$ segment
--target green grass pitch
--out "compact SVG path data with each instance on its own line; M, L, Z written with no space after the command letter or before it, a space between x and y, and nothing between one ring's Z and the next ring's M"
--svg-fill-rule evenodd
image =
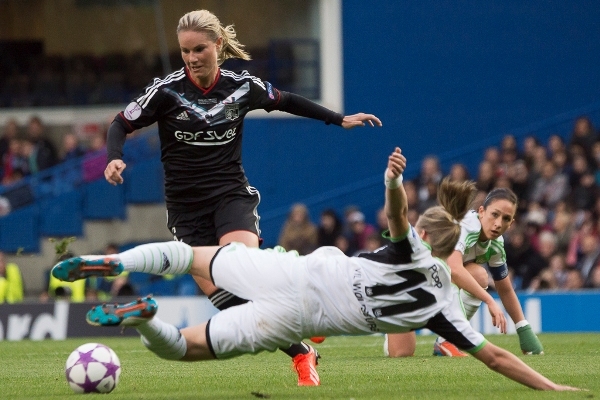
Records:
M322 345L316 345L322 356L318 369L322 380L321 387L296 387L296 379L289 358L281 352L267 353L223 361L184 363L161 360L145 349L137 338L94 338L60 341L42 341L0 342L0 399L67 399L82 396L71 391L64 376L64 364L70 352L85 342L100 342L113 348L120 358L122 366L121 382L112 393L104 395L82 395L93 398L124 399L254 399L259 398L282 399L404 399L588 399L600 396L600 334L541 334L540 338L547 353L543 356L519 356L528 364L556 382L589 389L583 392L543 392L531 390L491 371L472 357L464 358L431 357L433 336L419 336L416 356L404 359L385 359L382 354L382 336L328 338ZM489 335L490 341L519 355L517 336Z

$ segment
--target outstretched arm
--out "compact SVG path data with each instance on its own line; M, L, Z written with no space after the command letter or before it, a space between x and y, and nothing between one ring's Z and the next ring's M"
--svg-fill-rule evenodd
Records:
M389 156L387 169L384 176L386 188L385 195L385 202L384 209L388 220L388 224L391 238L398 238L407 233L409 226L407 215L408 211L407 196L402 183L402 174L406 167L406 158L401 153L400 148L396 147L393 153Z
M327 124L332 124L340 126L346 129L350 129L355 127L364 126L367 122L372 126L382 126L381 121L375 116L371 114L360 113L347 116L342 115L318 104L308 99L296 94L283 91L280 91L280 100L275 109L287 112L291 114L324 121Z
M484 363L491 369L517 382L534 389L543 390L565 391L570 390L581 390L576 388L557 384L553 382L534 370L513 354L488 342L482 349L472 355Z

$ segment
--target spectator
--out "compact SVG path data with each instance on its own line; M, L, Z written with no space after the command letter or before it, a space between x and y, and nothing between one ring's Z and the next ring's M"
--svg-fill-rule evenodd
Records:
M353 254L362 249L366 249L366 242L368 237L373 233L377 232L376 228L373 225L369 224L365 221L365 217L363 213L359 211L355 211L348 216L351 233L348 238L349 242L349 252Z
M86 151L79 143L79 139L75 133L70 132L63 136L62 145L62 161L66 161L79 158L84 155Z
M518 160L518 153L516 149L507 149L502 151L500 163L497 168L497 173L499 177L506 177L509 175L509 171L512 165L514 165Z
M576 229L569 242L569 248L567 254L567 265L574 268L582 253L581 248L581 243L584 237L594 234L594 223L590 216L584 213L577 214L575 219Z
M570 178L572 169L569 162L568 153L564 150L560 150L552 154L551 160L557 169L558 173L564 174Z
M542 146L538 146L533 150L533 155L532 162L530 170L533 175L534 179L542 175L543 175L543 170L548 161L548 156L546 148Z
M342 233L342 224L335 210L331 209L325 209L321 214L320 218L320 222L318 228L318 232L317 247L326 246L335 246L335 242L337 237Z
M533 188L529 198L530 202L535 202L546 208L553 208L557 203L565 198L569 192L569 185L568 178L564 175L559 173L553 163L547 160L542 168L541 175L533 183Z
M566 210L562 210L555 213L555 215L552 224L552 229L556 236L557 242L557 250L558 252L566 254L568 250L570 238L572 237L574 231L573 218L573 213Z
M565 290L577 290L582 288L583 286L583 280L579 271L575 269L569 269L567 273L567 277L565 285Z
M335 247L336 247L342 251L345 255L350 256L352 255L348 238L344 235L342 234L337 237L335 241Z
M595 178L591 171L588 171L580 177L579 183L572 188L571 199L570 203L575 210L592 210L595 205L596 199L598 195L598 190Z
M2 182L3 185L10 185L18 181L25 176L29 174L29 164L27 159L23 155L22 149L24 141L18 138L13 138L9 143L9 148L2 158L2 167L3 171Z
M360 213L360 209L358 206L354 205L349 205L344 208L344 216L343 229L342 234L348 238L351 234L351 223L349 220L350 215L352 215L355 211L359 211Z
M518 210L518 214L521 214L527 210L529 203L527 200L530 196L532 181L530 178L530 174L525 162L521 160L517 160L514 164L508 167L508 176L512 183L512 189L519 199Z
M417 210L419 207L419 198L416 186L414 181L407 181L402 182L407 196L407 204L409 210Z
M526 236L534 249L539 250L539 237L542 231L545 227L547 222L547 213L545 209L541 208L538 204L535 203L531 205L530 209L525 216L526 230Z
M580 274L583 284L587 284L591 278L591 272L600 259L600 242L598 236L594 234L584 236L581 240L581 253L577 260L575 268Z
M423 159L419 176L413 181L418 195L419 202L424 202L430 199L431 192L430 183L437 186L440 182L443 176L442 172L440 168L438 157L430 155Z
M548 142L547 148L550 155L552 157L556 154L560 152L566 153L567 149L565 142L559 134L554 134L549 137Z
M19 127L17 122L14 118L8 120L3 130L2 136L0 138L0 160L2 160L5 154L9 152L10 142L18 137Z
M465 165L461 163L456 163L451 166L449 176L451 181L462 182L470 179L470 176L468 171Z
M540 146L540 142L538 140L535 136L528 136L524 139L523 152L523 158L529 171L532 171L532 167L534 162L534 154L536 149Z
M570 148L576 147L580 148L588 161L588 162L592 162L592 155L591 151L594 144L598 139L598 135L589 117L585 116L580 116L575 120L569 144Z
M476 186L479 191L482 191L487 193L493 189L495 184L495 178L496 178L494 166L491 162L484 160L479 164L478 175L476 181Z
M420 213L415 209L408 209L407 215L407 219L412 226L416 225L416 223L420 215Z
M513 285L515 289L522 289L527 287L531 278L529 270L540 270L544 268L543 261L537 250L533 248L526 236L523 228L519 226L513 226L509 235L507 235L507 240L505 243L505 247L507 264L513 271L514 276ZM523 283L527 279L526 285Z
M519 158L517 141L515 136L511 134L506 134L503 138L501 144L501 153L504 153L510 151L514 152L517 154L517 158Z
M92 136L88 150L88 153L95 153L106 149L106 141L104 136L102 135L97 135L99 134Z
M368 252L366 253L373 252L384 245L383 239L379 234L378 232L374 232L367 236L365 240L365 247L357 251L356 254L361 253Z
M533 279L530 286L529 285L529 290L534 291L555 290L559 288L558 284L555 277L553 273L549 268L545 268Z
M282 229L279 239L279 244L287 250L296 250L301 255L305 255L310 253L317 248L317 244L318 230L316 225L311 222L308 209L304 204L298 203L293 205L286 221Z
M40 118L34 115L29 121L27 128L27 137L34 146L35 150L33 152L35 155L35 165L32 169L32 173L44 170L55 165L58 159L56 148L54 145L46 136L45 128Z
M590 172L590 165L584 155L578 154L573 155L572 165L570 169L569 183L572 188L580 184L581 177Z
M551 231L541 231L539 238L539 249L538 251L539 257L534 256L529 258L530 261L523 275L522 288L529 288L534 278L550 265L550 261L556 253L556 237Z
M423 213L429 208L438 205L437 199L437 195L438 189L439 184L433 181L429 181L426 185L427 192L427 196L423 199L421 198L419 202L418 209L419 213Z
M595 175L596 185L600 185L600 141L598 141L594 143L592 150L594 161L592 165L594 165Z
M567 283L568 269L566 262L566 253L558 252L551 257L549 267L547 267L551 270L555 280L559 289L564 289Z
M4 253L0 252L0 303L14 303L23 302L24 294L22 278L20 270L17 264L6 262Z
M487 161L491 164L492 168L494 171L494 175L496 175L497 169L501 161L501 154L497 147L489 147L485 150L483 160Z
M597 264L593 269L590 274L589 285L588 283L587 287L595 289L600 289L600 265Z

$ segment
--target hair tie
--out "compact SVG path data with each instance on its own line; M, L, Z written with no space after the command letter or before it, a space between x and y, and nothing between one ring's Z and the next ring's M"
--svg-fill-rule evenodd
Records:
M453 218L452 220L454 224L459 225L459 221L457 221L457 220Z

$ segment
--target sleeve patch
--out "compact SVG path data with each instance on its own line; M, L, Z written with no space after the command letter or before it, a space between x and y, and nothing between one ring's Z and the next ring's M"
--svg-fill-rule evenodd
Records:
M124 117L128 120L133 121L140 117L142 110L141 106L136 102L134 101L129 104L125 109L123 113Z

